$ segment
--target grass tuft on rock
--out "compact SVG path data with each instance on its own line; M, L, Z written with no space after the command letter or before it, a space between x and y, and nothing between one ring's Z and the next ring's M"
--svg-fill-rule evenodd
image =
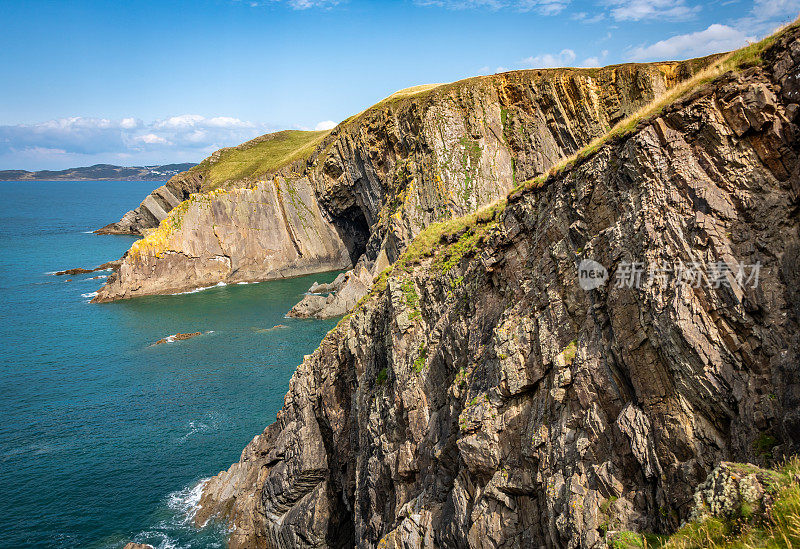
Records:
M759 548L774 549L791 549L800 547L800 457L794 456L775 469L761 469L749 464L731 464L733 472L743 478L749 475L757 475L767 492L763 500L768 502L767 507L756 512L748 502L742 502L725 516L710 516L689 522L671 536L660 536L627 532L609 533L608 544L614 549L662 548L667 549L755 549Z

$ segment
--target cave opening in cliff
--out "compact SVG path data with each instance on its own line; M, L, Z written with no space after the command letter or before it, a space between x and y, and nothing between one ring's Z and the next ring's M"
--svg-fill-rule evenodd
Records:
M351 261L354 266L358 259L362 256L366 250L367 245L370 235L370 228L362 209L358 205L354 205L334 216L332 220L338 232L348 249Z

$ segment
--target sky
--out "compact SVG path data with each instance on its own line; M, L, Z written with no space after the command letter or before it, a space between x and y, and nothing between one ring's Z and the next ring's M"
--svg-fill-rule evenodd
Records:
M734 49L762 37L800 14L800 0L471 0L311 0L73 1L0 0L0 169L58 169L95 164L148 165L178 162L198 162L220 147L235 145L261 134L282 129L326 129L402 88L518 69L563 66L600 66L624 62L684 59Z

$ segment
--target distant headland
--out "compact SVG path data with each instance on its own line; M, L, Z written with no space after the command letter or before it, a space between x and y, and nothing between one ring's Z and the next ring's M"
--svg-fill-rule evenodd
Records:
M157 181L166 180L179 173L187 170L196 165L194 162L151 166L142 166L126 167L107 164L97 164L92 166L72 168L58 171L48 170L37 171L13 170L0 170L0 181L51 181L56 180L71 181L102 180L149 181Z

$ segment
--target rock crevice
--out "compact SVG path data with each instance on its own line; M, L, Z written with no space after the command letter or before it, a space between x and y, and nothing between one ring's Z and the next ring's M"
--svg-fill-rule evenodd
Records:
M798 381L798 298L800 235L797 214L800 143L795 119L800 50L796 29L786 33L764 54L764 66L726 75L695 91L538 186L514 194L504 203L418 248L419 240L373 285L368 297L297 368L276 421L246 447L240 461L207 483L197 518L224 515L233 527L230 547L600 547L609 531L671 533L694 513L696 488L722 460L760 462L800 450L800 385ZM589 259L608 269L607 282L586 291L579 285L580 264ZM642 284L627 283L632 265L671 266L669 273L655 272ZM739 265L760 265L758 282L738 269ZM681 266L704 266L701 279L688 278ZM502 92L512 98L527 92L509 84ZM560 100L561 109L577 108L582 103ZM587 104L614 105L607 97Z

